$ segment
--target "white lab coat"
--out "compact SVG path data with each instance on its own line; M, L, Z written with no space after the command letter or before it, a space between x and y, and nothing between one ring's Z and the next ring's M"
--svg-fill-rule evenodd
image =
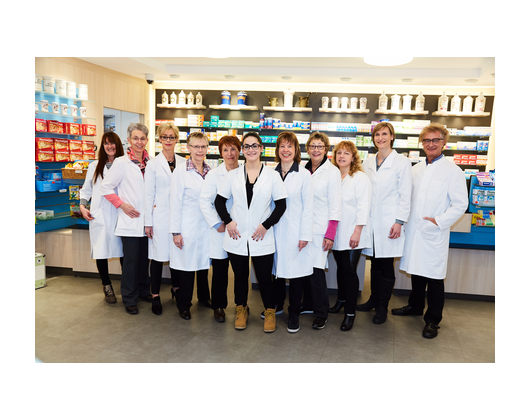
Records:
M347 175L342 179L341 186L341 195L342 199L341 206L341 220L338 224L335 240L332 249L340 251L352 249L349 243L356 226L360 225L364 226L361 233L359 244L355 249L367 248L371 246L370 235L370 223L369 216L372 188L371 183L367 175L361 171L357 171L353 176Z
M214 225L222 222L215 208L214 202L218 191L227 176L229 172L226 168L225 162L217 167L216 169L210 170L206 176L201 192L200 199L200 207L203 215L210 229L209 237L210 245L210 258L215 259L225 259L229 257L223 247L225 232L218 232ZM230 198L225 205L229 213L233 204L233 198Z
M128 237L141 237L145 236L144 226L145 208L145 202L144 177L138 165L130 160L128 156L125 155L115 159L111 168L101 184L101 195L113 194L117 188L119 198L125 202L131 205L140 213L140 217L132 218L124 213L122 209L118 209L118 219L114 235Z
M330 220L341 221L341 177L340 170L327 159L326 162L315 171L311 176L314 196L313 203L313 239L311 245L311 252L313 256L313 267L323 269L327 267L327 258L329 251L324 251L322 245L324 237Z
M405 222L409 219L410 208L411 186L411 163L409 159L393 150L383 163L379 170L376 169L377 154L369 158L363 162L363 169L370 179L372 184L372 194L370 214L371 232L370 237L376 250L376 258L402 257L406 232L406 227L402 226L400 238L390 239L389 236L392 225L398 220ZM363 254L373 256L373 247L363 249Z
M310 172L300 165L298 171L289 172L284 181L288 196L286 201L287 207L285 212L280 220L274 227L274 233L276 249L274 256L273 274L279 278L290 279L308 276L313 273L311 248L309 244L300 251L298 247L300 241L312 242L313 208L313 190Z
M274 227L269 228L262 240L256 241L251 237L259 225L267 219L272 212L272 202L288 197L288 194L279 174L274 170L262 164L263 168L253 187L253 197L249 208L247 203L246 186L245 165L230 171L218 192L218 194L227 199L233 198L233 205L230 212L231 219L236 222L241 238L235 239L225 234L223 245L224 251L243 256L247 256L250 250L250 256L259 256L272 254L275 252Z
M169 233L178 233L182 235L184 245L181 250L173 243L170 253L170 268L183 271L196 271L208 269L210 265L209 248L209 227L200 209L199 200L202 187L204 183L203 177L193 169L188 171L185 164L181 164L172 174L170 193Z
M169 232L169 198L172 172L163 153L159 153L156 157L150 160L146 166L144 178L145 186L145 209L146 209L144 222L145 226L153 227L153 239L148 239L148 258L160 262L167 262L170 258L170 250L173 245L173 237ZM181 164L185 163L186 159L175 154L175 171Z
M427 166L425 162L417 163L412 169L412 203L411 212L407 226L407 235L404 253L401 259L400 268L408 273L435 279L442 279L446 277L450 235L450 228L465 212L468 206L468 195L464 172L456 165L443 157L439 160ZM439 226L423 218L423 217L433 217Z
M89 231L91 246L91 258L96 259L104 259L122 257L123 253L121 238L115 236L114 231L116 226L118 215L118 210L107 200L100 194L102 180L99 176L94 184L93 178L98 161L90 162L83 186L80 191L80 198L90 201L90 212L94 219L89 222ZM109 171L106 166L103 169L103 177L105 178Z

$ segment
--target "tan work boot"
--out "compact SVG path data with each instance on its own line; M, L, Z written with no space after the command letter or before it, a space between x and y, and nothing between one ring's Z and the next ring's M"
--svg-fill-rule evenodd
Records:
M246 329L249 312L249 307L247 306L238 305L237 307L236 305L236 312L235 329L241 330Z
M266 309L264 313L265 320L264 323L264 332L274 332L276 327L276 318L275 309Z
M111 284L109 285L105 285L104 284L103 289L105 296L105 301L108 303L116 303L117 301L112 285Z

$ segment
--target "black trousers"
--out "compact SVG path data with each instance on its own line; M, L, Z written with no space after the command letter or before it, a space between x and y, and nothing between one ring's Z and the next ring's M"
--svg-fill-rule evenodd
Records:
M414 310L423 311L425 307L425 291L427 286L427 298L428 308L424 316L425 324L432 323L438 325L442 319L442 315L444 304L444 280L429 278L417 275L411 275L412 287L412 291L409 297L409 304Z
M177 306L180 312L185 311L189 311L192 305L192 301L195 279L195 274L197 274L197 282L198 286L197 291L199 301L204 301L209 299L209 294L206 299L202 299L199 295L200 290L199 285L202 284L202 289L204 294L204 283L206 282L207 287L209 269L204 270L194 271L186 271L176 270L179 281L179 293L177 302Z
M329 301L326 278L324 269L313 267L313 274L309 278L309 288L304 290L304 303L310 294L311 304L313 310L314 316L326 319L328 318Z
M138 297L146 296L150 294L150 281L148 271L149 264L148 255L148 238L144 236L142 237L122 237L123 253L124 253L121 286L122 300L125 306L133 306L137 305Z
M228 282L229 258L224 259L211 259L212 263L212 288L211 292L212 300L212 309L226 308L228 304L227 295Z
M160 290L162 275L163 266L163 262L158 261L154 260L151 260L150 265L151 292L153 294L159 294ZM169 267L171 277L172 287L179 287L178 273L177 270L173 269Z
M360 249L339 251L333 250L333 255L337 265L337 277L338 299L339 300L345 301L345 314L351 315L355 315L356 311L355 312L359 287L359 279L356 270L362 250Z
M274 275L272 279L273 287L273 293L275 305L278 309L283 309L284 303L287 295L286 292L286 278L274 277Z
M109 276L108 259L96 259L96 264L102 283L103 286L107 285L111 285L111 281ZM123 257L120 257L120 262L122 270L123 270Z
M236 306L242 305L246 307L248 298L250 268L249 267L249 257L252 260L262 299L265 309L275 307L274 300L272 278L272 271L274 254L259 256L255 256L251 257L228 253L228 256L234 272L234 284L235 302Z

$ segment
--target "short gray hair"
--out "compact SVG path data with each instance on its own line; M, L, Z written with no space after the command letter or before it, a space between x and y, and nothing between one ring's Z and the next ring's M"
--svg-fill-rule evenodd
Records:
M144 124L138 123L132 123L128 126L127 131L127 138L130 138L134 130L138 130L142 131L145 135L147 138L148 136L149 131L148 129Z

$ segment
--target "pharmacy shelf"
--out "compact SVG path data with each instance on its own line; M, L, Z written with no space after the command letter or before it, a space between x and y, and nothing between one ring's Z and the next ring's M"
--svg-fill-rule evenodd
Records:
M263 110L266 111L271 111L292 112L312 112L312 108L308 107L279 107L267 106L263 106Z
M377 109L374 114L393 115L428 115L430 111L413 111L405 110L407 111L399 110L389 110Z
M251 111L257 111L259 107L255 106L237 105L209 105L209 108L219 110L232 110Z
M75 120L94 120L97 118L92 118L82 117L78 116L66 115L59 113L48 112L42 111L35 111L35 114L41 114L45 116L51 116L56 118L58 117L70 119Z
M206 109L206 106L202 105L187 105L169 104L157 104L157 107L161 108L176 109Z
M440 111L436 111L431 114L434 116L447 116L468 117L486 117L490 115L490 113L488 112L454 112Z
M367 114L371 111L368 109L354 109L356 110L348 109L344 109L336 108L338 109L330 108L319 108L319 112L326 113L347 113L354 114L352 113L363 114Z
M79 102L94 103L97 101L93 101L86 99L80 99L80 98L61 95L45 91L41 91L35 90L35 94L37 95L46 96L51 98L60 99L65 99L72 100L75 102Z

